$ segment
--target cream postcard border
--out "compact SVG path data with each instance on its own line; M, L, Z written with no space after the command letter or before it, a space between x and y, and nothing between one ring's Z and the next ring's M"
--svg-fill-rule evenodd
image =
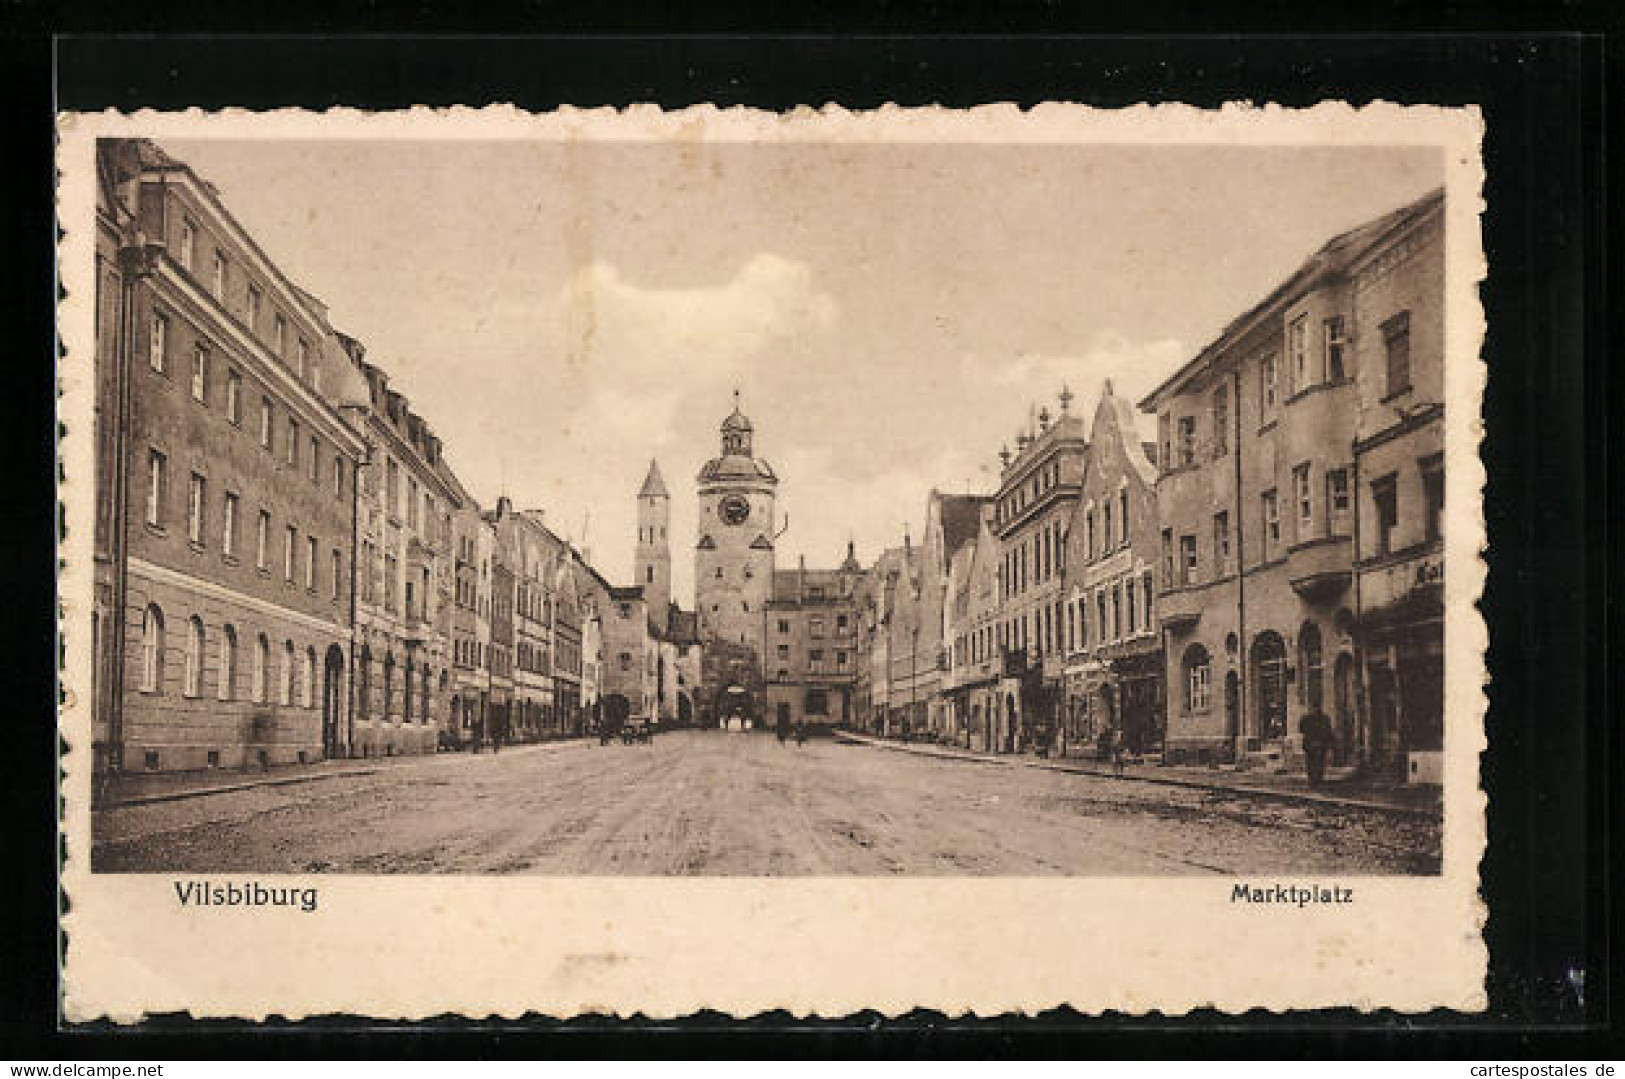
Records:
M1485 841L1484 800L1477 781L1483 735L1486 629L1475 605L1483 587L1481 303L1482 120L1478 109L1327 103L1306 110L1231 105L1216 111L1169 104L1107 111L1049 102L1026 111L1005 104L969 109L800 109L784 114L705 106L667 113L654 106L528 114L508 106L368 114L350 109L62 115L59 119L59 398L62 520L60 625L65 649L60 727L63 738L63 1017L71 1022L185 1011L196 1017L294 1018L339 1012L379 1018L607 1014L677 1017L707 1008L742 1017L773 1009L830 1017L872 1008L893 1016L917 1007L984 1016L1071 1006L1085 1013L1333 1007L1482 1010L1486 961L1477 873ZM783 879L327 876L297 879L321 887L320 913L254 911L228 916L179 909L167 874L90 874L89 630L92 589L92 322L96 137L177 138L1042 143L1439 146L1446 172L1446 804L1440 877L1337 877L1358 892L1354 905L1283 909L1230 903L1232 879Z

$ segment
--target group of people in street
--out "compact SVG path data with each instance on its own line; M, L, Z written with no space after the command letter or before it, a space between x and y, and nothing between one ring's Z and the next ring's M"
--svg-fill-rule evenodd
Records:
M797 746L805 746L807 739L807 726L804 720L798 720L792 724L788 717L781 716L777 723L775 731L778 742L783 745L793 736Z

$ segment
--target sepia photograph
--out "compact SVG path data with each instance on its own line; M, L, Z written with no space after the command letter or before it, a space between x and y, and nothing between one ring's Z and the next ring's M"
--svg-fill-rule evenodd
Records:
M779 878L844 889L868 879L1193 878L1217 883L1230 910L1358 904L1372 880L1438 885L1446 876L1447 816L1479 828L1470 768L1479 746L1480 631L1447 641L1447 606L1471 617L1480 515L1447 515L1446 482L1478 499L1471 443L1447 455L1447 419L1477 415L1476 310L1451 310L1475 275L1476 185L1447 182L1469 160L1443 139L1293 136L1024 137L887 136L856 113L844 120L869 135L748 136L712 114L589 124L388 127L260 120L82 130L85 218L63 221L93 261L83 398L90 406L83 705L68 722L85 829L79 880L151 879L155 903L196 919L237 907L320 915L327 881L461 878ZM1466 651L1460 703L1447 692L1447 645Z

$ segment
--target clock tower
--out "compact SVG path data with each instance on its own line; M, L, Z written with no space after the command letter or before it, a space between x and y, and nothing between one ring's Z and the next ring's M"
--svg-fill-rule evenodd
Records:
M700 640L747 646L760 665L764 646L766 609L773 590L776 475L766 461L753 455L753 425L739 408L736 390L734 408L721 424L721 455L707 462L697 475L698 520L695 565L695 598Z

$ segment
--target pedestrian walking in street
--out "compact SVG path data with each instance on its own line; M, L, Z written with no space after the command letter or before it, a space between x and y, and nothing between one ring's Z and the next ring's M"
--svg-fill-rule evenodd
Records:
M790 734L790 722L787 715L781 714L776 724L776 734L777 740L780 745L786 744Z
M1324 784L1326 761L1335 740L1330 718L1317 707L1309 710L1300 721L1300 733L1302 737L1309 785L1314 789Z
M805 720L801 720L796 722L794 730L796 743L798 746L805 746L807 739L807 732Z

